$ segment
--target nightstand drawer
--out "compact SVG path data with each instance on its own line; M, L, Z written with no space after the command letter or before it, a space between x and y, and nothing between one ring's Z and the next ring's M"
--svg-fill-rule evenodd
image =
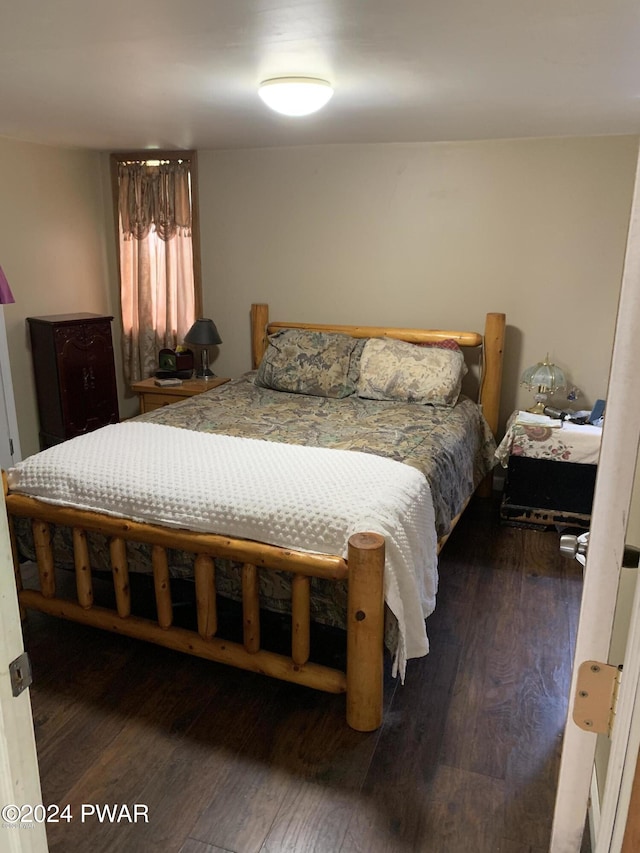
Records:
M144 411L147 412L178 402L186 398L182 397L178 397L174 395L162 394L145 394L143 404Z

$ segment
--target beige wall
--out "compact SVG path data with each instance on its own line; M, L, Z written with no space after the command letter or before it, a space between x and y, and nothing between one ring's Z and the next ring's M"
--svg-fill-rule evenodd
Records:
M252 301L270 302L272 317L288 319L480 328L487 310L506 311L508 322L503 418L516 406L526 406L531 396L517 386L521 369L549 352L586 394L579 404L586 406L605 393L637 149L637 137L420 144L329 146L199 153L205 314L214 318L224 339L214 369L232 377L249 368L249 306ZM23 456L37 450L37 419L31 362L24 320L28 315L83 311L114 313L115 356L120 363L119 307L107 156L91 152L64 150L0 139L0 260L18 300L5 313ZM135 399L128 398L118 369L121 414L135 414Z
M331 146L199 152L205 314L214 318L223 339L215 369L221 375L236 375L249 366L248 315L251 301L268 301L274 318L475 329L482 326L486 310L506 312L508 321L503 418L517 406L527 406L532 396L517 385L522 369L549 354L584 392L581 409L605 394L637 152L637 137L451 143Z
M25 317L80 311L113 313L106 282L107 270L103 197L99 169L99 155L95 153L53 148L0 138L0 183L2 198L0 206L0 263L11 285L16 301L4 309L22 455L29 455L39 449L37 414L31 357Z

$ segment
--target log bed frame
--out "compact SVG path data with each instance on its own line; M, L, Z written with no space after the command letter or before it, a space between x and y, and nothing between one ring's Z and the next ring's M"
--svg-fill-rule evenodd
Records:
M298 551L221 535L178 530L50 504L9 491L3 474L17 588L22 617L31 609L174 649L185 653L332 693L346 693L346 718L349 725L358 731L373 731L382 723L384 599L383 595L384 537L364 531L350 538L347 558ZM340 332L359 337L391 337L417 343L453 338L462 347L483 347L483 372L480 395L484 414L495 435L498 424L505 314L487 313L484 334L469 332L268 322L268 305L252 304L251 312L253 368L259 364L267 344L267 335L285 327ZM310 661L310 578L348 581L346 672ZM260 648L259 570L286 571L292 574L292 640L290 657ZM242 562L243 643L235 643L216 637L217 621L214 556ZM168 547L194 553L197 631L174 626L167 552ZM126 548L127 540L151 545L157 621L132 615ZM108 536L116 605L116 611L94 605L87 530ZM56 597L56 579L50 528L52 524L72 527L77 601ZM37 562L40 590L23 588L12 518L19 516L31 518ZM448 536L439 541L439 551Z

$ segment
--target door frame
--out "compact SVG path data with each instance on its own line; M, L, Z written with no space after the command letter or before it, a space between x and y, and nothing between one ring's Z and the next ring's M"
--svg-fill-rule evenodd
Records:
M14 465L22 459L13 388L10 365L10 361L6 331L4 312L4 307L0 305L0 393L2 397L0 401L0 406L4 405L9 431L9 437L13 443L13 453L10 453Z
M8 665L24 651L23 640L13 567L13 560L3 491L0 495L0 807L42 804L42 800L29 688L14 697ZM8 853L47 853L45 824L38 820L22 827L11 822L5 827L5 815L0 815L0 837L2 850Z

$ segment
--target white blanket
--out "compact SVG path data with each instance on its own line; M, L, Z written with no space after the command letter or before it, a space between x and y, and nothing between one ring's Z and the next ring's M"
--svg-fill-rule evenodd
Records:
M437 584L437 546L432 499L426 477L414 468L392 460L360 452L307 447L184 430L150 423L132 421L110 426L50 448L23 461L8 472L10 489L50 502L168 526L229 535L295 549L346 556L349 536L358 531L376 531L386 538L385 600L399 623L399 640L393 667L403 678L407 658L423 656L429 651L424 620L434 609Z

